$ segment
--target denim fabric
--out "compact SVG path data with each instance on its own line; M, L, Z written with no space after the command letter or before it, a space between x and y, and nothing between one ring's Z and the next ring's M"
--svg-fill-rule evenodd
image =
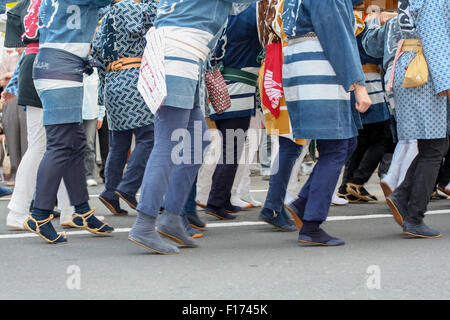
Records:
M355 150L357 143L357 137L340 140L317 140L317 148L320 156L308 180L299 193L299 198L302 202L303 208L298 209L304 212L303 220L308 221L317 221L322 222L326 220L331 203L332 197L343 166Z
M183 215L185 215L191 213L195 213L197 205L195 199L196 201L197 189L197 177L194 182L190 193L187 200L183 211Z
M110 148L106 164L105 171L106 180L105 183L105 189L100 196L105 198L119 200L115 192L116 190L131 196L135 196L142 183L143 178L147 162L153 147L154 141L154 126L151 124L146 126L132 130L116 131L110 131ZM135 147L130 155L127 165L128 152L131 147L133 133L135 136ZM128 169L123 173L126 163Z
M163 105L157 112L155 116L155 145L148 161L143 180L140 199L137 210L141 213L157 217L164 200L164 208L172 213L181 214L203 160L204 149L209 145L208 129L201 109L197 106L192 109L185 109ZM180 161L179 155L185 160ZM207 139L202 138L207 135Z
M268 192L264 207L280 213L283 206L289 181L291 176L293 166L302 152L303 146L297 144L290 139L282 137L279 137L279 151L274 161L273 171L270 179Z
M47 149L38 169L34 207L43 210L53 210L55 206L57 197L57 191L63 178L69 195L70 201L73 206L81 204L89 200L85 176L85 169L84 160L86 145L86 138L83 124L77 123L68 123L70 124L51 125L45 126L47 138Z

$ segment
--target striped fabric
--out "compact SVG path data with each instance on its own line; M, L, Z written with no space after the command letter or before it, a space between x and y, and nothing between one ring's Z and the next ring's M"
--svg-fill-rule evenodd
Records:
M210 51L207 45L213 37L210 33L193 28L175 27L162 27L157 29L164 34L166 44L165 49L165 60L164 62L166 74L167 96L164 101L164 105L186 109L192 109L195 105L204 108L205 97L202 89L199 87L204 87L203 70L206 59Z
M211 105L210 108L210 120L227 119L251 116L254 115L255 106L256 100L255 102L256 87L242 82L226 81L228 91L230 95L231 101L231 107L222 114L221 115L217 115ZM250 68L243 68L244 71L254 74L258 74L258 68L248 67Z
M386 104L385 97L385 93L382 82L384 77L379 73L365 73L366 87L372 102L372 105L366 113L360 113L361 120L363 125L373 123L385 121L389 119L390 117L389 111Z
M290 41L288 46L284 48L283 83L287 106L293 129L294 138L309 139L346 139L357 136L357 128L352 114L350 102L350 95L338 81L334 70L325 55L321 45L317 38L298 38Z

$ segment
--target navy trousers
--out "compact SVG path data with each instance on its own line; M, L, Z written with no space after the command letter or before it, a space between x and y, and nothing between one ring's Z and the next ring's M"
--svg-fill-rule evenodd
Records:
M63 178L69 197L72 206L83 204L89 200L86 182L86 171L84 161L86 145L86 138L83 123L70 123L68 124L49 125L45 126L47 141L47 148L39 167L37 175L36 192L34 207L43 210L53 210L55 206L57 197L57 191Z
M317 147L319 154L319 158L309 178L298 195L302 208L298 208L304 212L303 220L307 221L324 222L327 218L332 198L334 192L342 169L345 163L350 157L356 148L357 142L357 137L340 140L317 140Z
M138 190L141 186L147 162L153 148L154 142L154 125L151 124L143 127L130 130L116 131L110 131L110 148L105 168L105 190L101 193L102 198L118 200L115 190L133 197L135 197ZM124 168L127 163L128 153L131 147L133 133L135 136L135 147L131 153L129 158L126 172L124 174Z
M289 138L279 137L279 152L274 161L275 166L273 166L269 184L269 188L264 207L277 212L281 212L284 202L288 185L294 164L302 152L303 146L297 144Z

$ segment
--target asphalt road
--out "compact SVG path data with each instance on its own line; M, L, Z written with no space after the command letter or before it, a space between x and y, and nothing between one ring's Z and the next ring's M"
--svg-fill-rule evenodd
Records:
M445 237L438 239L411 239L403 235L383 202L332 208L329 221L323 227L331 234L344 238L347 242L346 246L329 248L304 246L297 241L298 233L281 233L258 221L258 209L241 212L234 222L222 222L200 212L201 217L209 223L209 229L200 241L201 247L194 249L182 249L179 255L163 256L153 254L127 240L128 231L135 219L135 211L125 217L113 217L97 199L102 187L91 188L91 205L98 207L97 214L105 216L107 221L116 228L116 232L106 238L69 230L67 245L50 245L29 233L8 230L5 226L7 199L0 199L0 299L222 299L267 299L271 300L310 299L450 299L450 199L430 203L431 214L426 218L427 223L441 231ZM264 200L267 183L256 178L252 187L256 199ZM373 183L371 190L380 195L379 187Z

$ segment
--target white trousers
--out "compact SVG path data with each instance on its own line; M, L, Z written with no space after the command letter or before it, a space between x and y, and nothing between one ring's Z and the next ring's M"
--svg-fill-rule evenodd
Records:
M37 172L41 161L46 150L46 136L45 129L43 125L43 112L42 108L26 107L27 125L28 148L21 161L17 171L15 188L8 206L10 210L9 215L29 216L29 210L31 202L34 196L36 185ZM61 211L61 222L66 222L71 216L74 211L70 205L70 201L63 180L58 191L57 200L58 198L58 207Z

